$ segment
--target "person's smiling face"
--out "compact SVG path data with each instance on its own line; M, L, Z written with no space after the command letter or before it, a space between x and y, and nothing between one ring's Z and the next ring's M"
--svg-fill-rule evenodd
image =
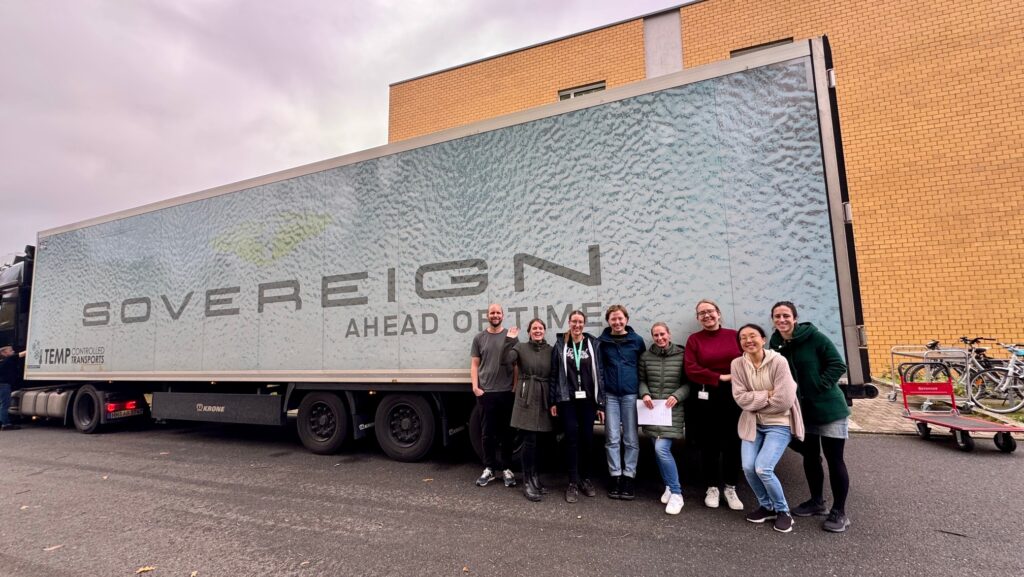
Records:
M717 308L714 304L704 302L698 305L696 311L696 318L705 330L716 330L720 328L720 314Z

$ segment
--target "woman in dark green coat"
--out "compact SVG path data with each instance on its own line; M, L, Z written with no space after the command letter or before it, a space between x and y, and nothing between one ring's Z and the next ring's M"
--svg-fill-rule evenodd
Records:
M790 445L803 455L803 465L812 498L792 509L792 514L801 517L829 514L821 528L831 532L844 532L851 524L845 512L845 503L849 490L849 477L844 458L845 443L848 436L848 419L850 411L837 380L846 372L845 362L831 341L809 322L798 323L796 306L791 302L783 301L773 305L771 313L775 331L770 338L769 347L781 353L789 362L792 374L798 385L797 394L805 426L804 442L793 441ZM821 462L822 452L828 465L830 486L833 498L831 510L825 507L823 494L824 474Z
M528 342L516 344L510 353L510 362L516 367L517 377L514 388L515 398L511 425L523 432L524 446L522 453L522 463L524 479L524 494L530 501L540 501L544 492L537 473L536 460L537 433L552 431L552 424L548 406L549 380L551 374L552 348L545 340L546 325L541 319L533 319L528 326Z
M655 450L661 475L666 487L660 501L666 505L666 514L677 515L683 506L683 499L677 466L671 450L673 441L684 437L684 415L682 402L689 395L689 387L684 374L684 347L672 343L668 326L662 322L656 322L651 329L653 344L642 354L639 364L639 396L649 410L654 408L654 402L663 400L672 413L672 424L667 426L644 425L643 430L654 438Z

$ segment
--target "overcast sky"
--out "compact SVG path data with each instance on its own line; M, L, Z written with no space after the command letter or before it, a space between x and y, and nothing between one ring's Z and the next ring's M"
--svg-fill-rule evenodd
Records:
M387 140L388 85L393 82L677 5L681 0L351 0L0 0L0 256L34 243L38 231L384 144Z

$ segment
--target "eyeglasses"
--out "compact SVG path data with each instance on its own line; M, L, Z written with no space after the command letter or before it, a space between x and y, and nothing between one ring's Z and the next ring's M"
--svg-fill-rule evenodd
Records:
M698 317L696 318L702 318L709 317L717 313L717 311L715 310L707 310L703 311L698 311L696 316Z

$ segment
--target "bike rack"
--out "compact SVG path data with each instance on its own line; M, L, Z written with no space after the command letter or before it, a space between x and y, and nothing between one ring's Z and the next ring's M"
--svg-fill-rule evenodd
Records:
M931 349L922 345L896 345L890 349L890 367L893 385L893 389L886 398L894 403L903 391L902 386L905 376L901 369L905 370L912 366L928 363L933 364L940 364L946 362L962 363L966 366L970 366L970 353L967 349L956 347ZM967 407L974 406L970 398L960 400ZM917 362L908 362L908 359L912 359Z

